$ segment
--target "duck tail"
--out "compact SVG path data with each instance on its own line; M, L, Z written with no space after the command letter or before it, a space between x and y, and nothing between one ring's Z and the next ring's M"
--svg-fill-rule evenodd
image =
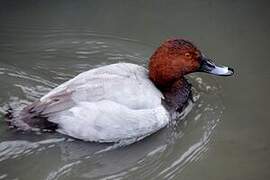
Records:
M50 122L47 119L49 118L40 115L39 113L33 112L28 109L32 107L32 105L28 106L27 106L21 110L16 110L9 105L7 110L6 111L5 116L5 120L10 128L14 128L18 130L27 131L53 131L57 128L57 124Z
M9 103L8 105L8 109L6 111L4 116L6 121L8 121L12 119L13 117L13 109L10 105Z
M22 119L19 115L22 113L20 111L16 110L9 105L8 104L8 109L6 111L5 116L4 114L5 120L7 123L9 127L9 128L14 129L16 129L20 130L27 131L31 129L30 126L23 121L23 117Z

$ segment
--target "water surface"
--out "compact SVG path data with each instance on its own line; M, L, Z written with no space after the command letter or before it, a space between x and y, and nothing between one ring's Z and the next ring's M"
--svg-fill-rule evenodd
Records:
M226 1L218 3L211 1L136 1L73 1L2 1L0 8L0 112L0 179L186 179L269 179L270 155L268 102L269 98L269 42L270 24L267 18L270 12L267 3L261 3L242 1ZM119 62L129 62L147 67L148 58L161 41L170 37L184 37L193 41L210 57L214 57L219 64L226 64L235 68L236 72L235 77L223 78L197 73L187 77L192 84L195 102L186 111L185 117L142 141L126 146L122 144L101 144L79 141L60 134L23 133L8 129L3 116L8 105L19 109L36 100L56 86L82 72L96 67Z

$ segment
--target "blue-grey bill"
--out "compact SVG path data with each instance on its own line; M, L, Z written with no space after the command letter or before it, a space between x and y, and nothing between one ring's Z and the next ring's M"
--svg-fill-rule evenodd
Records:
M234 70L232 68L224 66L219 66L214 64L213 61L207 58L203 57L201 61L201 65L199 69L200 72L205 72L207 73L216 75L221 76L230 76L234 74Z

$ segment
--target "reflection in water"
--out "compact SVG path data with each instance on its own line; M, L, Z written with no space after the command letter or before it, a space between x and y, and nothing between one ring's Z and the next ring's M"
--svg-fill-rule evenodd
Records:
M193 90L195 103L190 104L183 114L180 122L173 122L167 127L142 141L126 146L126 144L97 144L75 140L59 134L29 134L7 129L2 116L0 131L1 135L0 152L0 163L1 167L0 178L28 178L22 169L33 174L38 171L35 167L43 170L34 178L41 179L66 179L89 178L109 179L124 178L154 179L159 178L171 179L194 161L199 161L205 151L214 129L218 123L224 107L219 96L219 87L217 83L202 78L197 75L193 75L188 78L193 85ZM36 100L56 86L83 71L108 64L119 62L128 62L147 66L147 59L153 51L153 47L141 44L135 41L113 37L97 35L92 33L75 33L56 30L42 36L38 36L39 42L35 44L25 42L23 46L19 44L9 44L1 43L1 53L5 53L6 60L0 61L0 79L3 84L0 88L2 93L0 110L3 116L5 110L9 105L16 109L20 109L26 105ZM17 59L24 59L18 62Z

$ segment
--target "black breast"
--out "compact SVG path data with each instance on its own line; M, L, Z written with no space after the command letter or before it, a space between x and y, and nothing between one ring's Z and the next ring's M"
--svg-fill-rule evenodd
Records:
M162 91L163 94L165 98L163 101L163 104L167 109L170 113L177 112L182 112L182 111L186 106L188 104L188 100L191 99L192 101L192 97L191 84L184 78L182 78L177 81L173 83L170 87L163 90Z

